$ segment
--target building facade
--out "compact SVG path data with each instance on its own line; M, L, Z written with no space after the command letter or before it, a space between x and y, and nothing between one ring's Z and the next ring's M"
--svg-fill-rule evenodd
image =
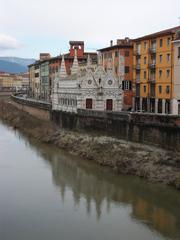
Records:
M50 101L49 96L50 98L50 91L49 74L49 62L48 60L44 60L44 61L40 63L40 98L48 102Z
M168 114L173 113L174 84L174 46L173 41L175 40L177 32L180 28L179 26L175 28L169 29L156 33L139 38L134 40L134 44L133 48L134 52L133 63L133 93L134 91L133 106L134 110L138 111L142 111L154 113L159 113Z
M69 42L70 48L69 53L64 54L63 56L64 58L66 71L67 75L69 75L71 74L71 70L73 63L75 55L75 50L76 52L79 66L80 65L86 65L87 63L88 56L90 56L93 63L97 64L97 53L93 52L85 52L84 49L84 42L82 41L71 41ZM53 85L53 81L61 65L62 57L62 55L59 55L59 56L51 58L49 61L49 69L50 79Z
M23 79L22 75L14 74L4 73L0 73L0 90L3 91L18 91L22 90Z
M121 82L114 74L112 68L108 68L106 73L101 65L95 69L93 65L91 65L90 56L88 59L87 66L83 69L79 67L77 58L75 55L71 71L71 75L67 75L64 58L63 58L59 72L55 79L53 95L52 100L52 110L57 111L77 112L78 109L84 109L102 111L122 111L122 97L123 95L121 87L122 87Z
M172 43L174 43L174 77L173 88L174 95L172 107L172 113L176 115L180 115L180 33L179 31L176 40Z
M49 53L40 53L40 57L39 60L29 66L29 74L30 90L31 90L29 94L30 96L35 98L40 99L47 101L51 101L53 85L55 77L58 72L61 65L62 59L62 55L57 56L55 57L51 57ZM88 56L89 54L93 63L97 64L97 53L93 52L85 52L84 49L84 42L82 41L70 41L69 44L70 44L70 48L69 53L64 54L63 56L65 64L66 72L67 76L71 74L72 67L75 55L75 50L77 55L78 63L83 65L87 63Z
M105 71L107 71L108 67L109 61L111 61L113 73L122 81L122 87L124 92L123 107L124 111L132 108L132 90L133 70L132 66L133 64L133 42L130 38L126 38L124 39L118 39L116 45L113 45L113 41L110 42L110 47L108 47L98 50L101 55L102 61L102 65Z
M36 61L32 64L28 66L29 70L29 91L28 95L33 98L40 99L44 100L49 101L50 97L49 98L50 94L49 71L49 60L51 57L52 56L48 53L40 53L39 58L40 59Z

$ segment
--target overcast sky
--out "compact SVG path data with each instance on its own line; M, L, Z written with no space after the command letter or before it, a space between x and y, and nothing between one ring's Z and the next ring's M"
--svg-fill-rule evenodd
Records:
M13 56L38 58L39 52L50 52L53 56L69 51L69 40L84 40L86 50L91 51L103 47L108 46L110 40L127 37L134 38L161 30L179 25L180 9L180 0L93 0L33 0L29 1L25 0L0 0L1 11L0 18L0 56Z

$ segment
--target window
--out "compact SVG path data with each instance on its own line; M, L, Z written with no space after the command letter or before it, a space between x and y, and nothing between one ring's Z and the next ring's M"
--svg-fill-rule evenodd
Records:
M159 70L159 78L161 78L162 74L162 70Z
M164 46L163 45L163 39L160 39L160 47Z
M125 81L122 81L122 90L131 90L132 88L132 82L127 80L123 80Z
M146 71L144 71L144 79L146 79Z
M144 42L144 50L148 49L147 48L147 42Z
M118 67L116 65L115 70L116 75L118 72Z
M178 47L178 58L180 58L180 47Z
M144 63L145 65L147 61L147 57L144 57Z
M170 92L170 86L166 86L166 93L169 94Z
M112 52L108 53L108 58L112 58L112 53L110 53Z
M167 54L167 62L171 61L170 60L170 54Z
M159 92L161 95L162 91L162 86L160 84L158 88L159 88Z
M169 36L167 39L167 46L170 46L171 38Z
M125 51L125 57L129 57L129 51Z
M159 60L161 64L162 62L162 55L159 55Z
M117 51L115 51L115 57L118 57L119 56L119 52Z
M86 98L86 109L92 109L92 99L88 98L87 100Z
M170 70L168 68L166 72L167 78L170 76Z
M106 110L112 111L113 107L113 100L111 99L106 99Z
M136 46L137 53L140 54L141 50L141 44L139 43L137 43Z
M129 73L129 66L125 66L125 72L126 74Z
M152 40L151 43L151 47L155 52L156 48L156 40Z
M144 94L146 91L146 86L144 84Z

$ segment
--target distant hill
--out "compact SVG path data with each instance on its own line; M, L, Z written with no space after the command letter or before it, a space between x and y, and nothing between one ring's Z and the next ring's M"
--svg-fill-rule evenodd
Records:
M18 58L16 57L0 57L0 71L2 71L10 73L24 73L28 71L28 67L27 66L33 63L34 61L35 63L35 59Z
M34 60L36 59L30 58L25 58L11 57L0 57L0 60L9 61L7 62L15 63L25 66L26 66L26 67L36 61Z
M0 60L0 71L6 72L9 73L23 73L27 72L27 67L24 66L16 63L12 63L7 61Z

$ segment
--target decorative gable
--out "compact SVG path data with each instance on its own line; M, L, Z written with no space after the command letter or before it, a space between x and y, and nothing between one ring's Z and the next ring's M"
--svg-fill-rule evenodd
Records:
M94 89L98 88L98 84L96 82L96 80L95 80L93 71L90 69L86 69L86 74L80 78L79 79L80 87L83 88L96 88Z
M98 87L103 87L104 83L106 80L106 73L103 68L104 67L100 66L95 70L94 74L94 78L96 82Z

